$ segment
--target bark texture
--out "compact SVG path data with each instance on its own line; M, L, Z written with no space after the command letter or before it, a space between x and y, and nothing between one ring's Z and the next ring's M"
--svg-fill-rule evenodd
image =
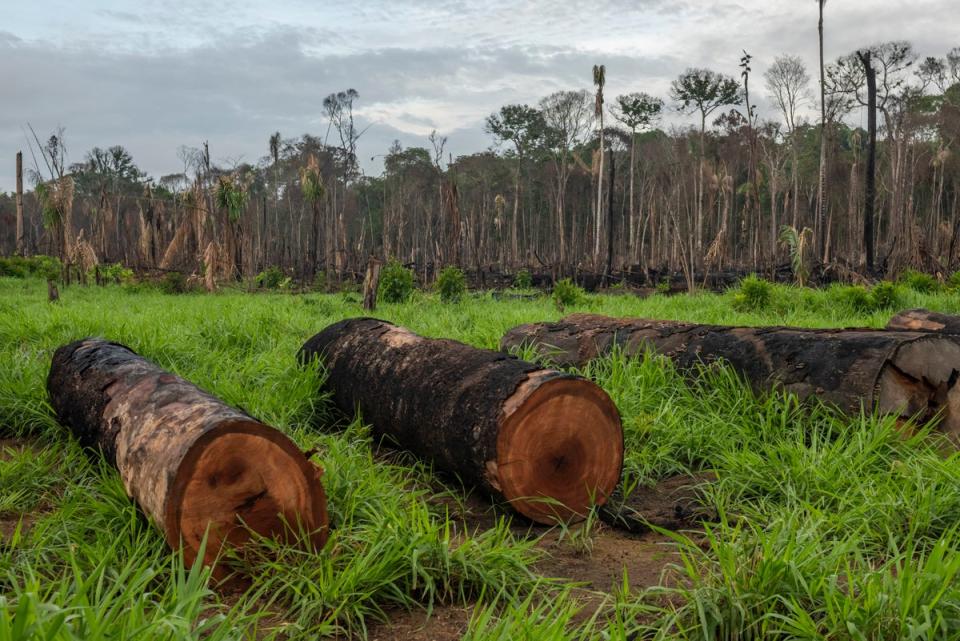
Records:
M583 518L593 499L602 504L618 482L622 463L623 443L619 416L608 396L590 381L577 376L540 367L497 352L479 349L451 340L425 338L384 321L358 317L333 324L309 340L300 351L301 363L319 357L324 361L328 376L326 382L338 407L351 416L359 408L365 421L371 424L375 438L385 440L433 463L438 469L458 475L464 483L510 502L516 510L537 522Z
M925 332L934 332L946 335L960 335L960 316L935 312L924 309L909 309L901 312L892 317L886 326L887 330Z
M286 535L299 526L309 533L311 544L322 547L327 535L327 515L319 468L310 463L289 438L148 361L120 344L89 338L60 347L54 355L47 383L50 402L60 422L70 428L82 445L100 451L106 460L119 470L125 489L147 516L161 528L170 547L182 547L188 564L196 558L203 535L210 528L204 561L211 564L221 545L240 546L250 538L250 530L269 536ZM221 577L227 569L216 565L215 572Z
M579 313L556 323L538 323L519 326L507 332L500 344L504 352L528 343L559 366L582 366L594 358L617 348L629 355L642 354L647 350L670 358L682 369L694 372L698 364L724 360L760 392L779 387L804 399L814 397L855 415L863 407L926 420L942 416L941 428L955 439L960 431L960 390L956 385L960 368L960 345L949 338L926 333L860 329L804 329L784 327L745 327L717 326L668 321L609 317Z

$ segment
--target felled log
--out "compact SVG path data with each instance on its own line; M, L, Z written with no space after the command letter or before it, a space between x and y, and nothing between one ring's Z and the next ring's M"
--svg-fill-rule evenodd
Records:
M734 327L627 318L623 319L577 313L558 322L522 325L508 331L501 341L501 350L508 351L526 343L560 366L581 366L616 347L628 355L643 354L647 349L670 358L682 369L692 371L699 364L725 360L758 391L781 388L802 398L815 397L852 414L862 408L927 420L941 415L941 429L956 440L960 435L960 344L952 338L929 333L858 329L805 329L782 327Z
M371 424L375 436L433 463L437 469L460 476L463 482L509 502L515 510L537 523L583 519L593 504L602 504L619 480L623 456L623 437L618 412L609 397L597 385L581 377L540 367L497 352L474 348L456 341L425 338L384 321L361 317L335 323L310 339L299 352L301 363L320 357L326 365L326 384L339 408L351 415L359 408L365 422Z
M208 536L203 561L211 565L222 547L241 547L253 533L286 539L301 530L309 535L310 544L321 548L327 537L326 501L320 479L321 473L284 434L229 406L185 380L160 368L120 344L89 338L63 346L55 352L47 383L50 402L60 422L69 428L84 446L99 450L108 462L119 470L126 492L161 529L173 549L182 548L186 563L196 560L205 532ZM227 568L216 565L214 575L224 577Z
M892 317L886 326L887 330L907 331L936 332L947 335L960 335L960 316L940 313L922 309L909 309L901 312Z

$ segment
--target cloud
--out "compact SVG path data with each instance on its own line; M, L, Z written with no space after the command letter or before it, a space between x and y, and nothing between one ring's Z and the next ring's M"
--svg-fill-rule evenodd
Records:
M361 0L343 5L300 0L205 2L170 0L143 5L133 14L122 0L92 0L82 8L67 2L55 13L22 3L13 9L16 32L0 31L0 86L4 87L0 124L0 161L27 147L21 129L29 121L41 135L63 124L73 161L93 146L125 144L142 167L155 176L178 169L177 147L209 140L214 157L254 161L265 154L267 137L277 129L287 136L327 131L321 100L329 93L350 87L358 89L357 120L368 129L360 145L361 158L382 154L395 137L405 144L427 144L425 137L433 128L450 137L448 148L455 154L482 150L493 142L481 131L484 117L505 103L535 102L554 90L590 87L592 64L606 64L608 95L640 90L666 96L670 81L687 66L707 66L735 76L742 48L753 54L756 80L778 52L801 54L816 78L816 4L754 0L705 2L654 0L595 0L587 10L582 3L446 0ZM960 43L947 17L953 10L951 0L915 0L908 7L895 0L851 0L827 5L827 54L831 58L875 41L912 37L924 55L939 54ZM0 189L12 188L11 172L0 172Z

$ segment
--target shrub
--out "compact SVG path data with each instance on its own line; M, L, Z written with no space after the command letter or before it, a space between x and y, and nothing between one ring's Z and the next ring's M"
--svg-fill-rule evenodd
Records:
M828 291L828 296L834 304L844 306L856 313L871 313L901 307L903 303L903 295L902 286L885 280L876 284L869 290L862 286L848 285L833 285Z
M175 271L165 273L159 284L159 289L166 294L179 294L186 293L189 289L187 279L183 273Z
M255 276L255 281L258 286L269 289L275 289L281 286L284 281L289 279L279 267L275 266L271 266Z
M400 303L406 301L411 295L414 289L414 276L413 271L405 267L397 261L391 260L383 269L380 276L379 293L380 300L390 303Z
M753 274L752 274L741 280L738 291L734 295L734 308L740 311L759 311L769 307L773 296L773 284Z
M25 278L30 274L28 260L18 256L12 256L8 258L0 258L0 277Z
M945 287L950 291L955 291L960 290L960 271L953 272L946 280Z
M312 287L312 291L325 292L329 291L329 289L332 283L325 270L319 270L314 275Z
M876 284L870 291L871 306L874 311L881 310L886 310L901 307L903 303L902 289L897 284L887 281L883 281Z
M522 269L515 275L514 282L514 287L521 289L529 289L533 287L533 283L532 276L529 270Z
M920 293L934 293L940 289L940 284L934 276L914 270L908 269L901 274L899 281L908 288Z
M671 289L671 280L667 277L663 277L657 284L655 289L657 294L665 295L670 293Z
M466 290L466 281L464 272L455 266L448 266L441 271L437 280L436 286L442 301L447 302L456 302L462 297Z
M873 305L873 301L869 291L864 286L848 285L835 285L830 286L828 293L828 298L836 305L845 307L858 313L864 313L872 311Z
M119 262L114 264L106 264L93 267L88 272L88 278L94 279L97 271L99 271L100 277L102 282L113 281L118 284L130 282L134 276L133 270L125 267Z
M13 256L6 258L0 258L0 277L24 278L35 276L46 279L54 279L60 276L62 266L58 258L42 255L28 257Z
M581 302L585 293L583 289L572 282L569 278L558 280L554 285L552 296L554 301L557 305L562 307L575 305Z

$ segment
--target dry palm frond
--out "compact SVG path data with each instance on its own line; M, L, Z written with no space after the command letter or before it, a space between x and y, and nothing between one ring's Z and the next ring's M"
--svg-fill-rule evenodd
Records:
M138 240L141 257L145 264L149 264L151 259L150 250L153 239L153 232L152 227L147 220L142 205L140 205L138 213L140 232Z
M44 226L48 228L57 224L67 222L73 205L74 193L74 182L71 176L65 176L61 178L37 185L36 193L41 205Z
M66 256L68 264L75 265L81 274L85 274L95 267L99 262L95 252L91 244L84 239L84 233L82 229L76 239L68 246L68 250Z
M495 213L494 224L499 229L502 224L502 220L506 205L506 201L502 194L497 194L494 199Z
M724 220L724 225L723 225L714 239L709 246L704 259L707 264L715 264L721 256L727 233L727 227Z
M166 249L159 265L160 269L170 269L174 262L186 243L192 230L192 226L193 220L189 217L185 217L178 227L174 235Z
M220 252L217 244L211 241L207 246L203 254L204 272L204 285L208 292L213 292L216 288L216 276L219 266L219 256Z

